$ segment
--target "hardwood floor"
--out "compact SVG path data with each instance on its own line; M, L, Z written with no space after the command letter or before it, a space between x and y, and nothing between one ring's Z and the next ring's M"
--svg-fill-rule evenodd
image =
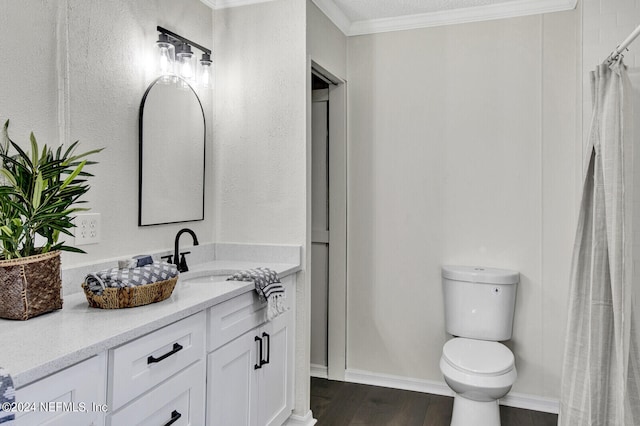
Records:
M321 379L311 377L311 408L319 426L375 425L404 426L449 426L454 398L423 393ZM502 426L555 426L557 422L557 415L509 407L500 406Z

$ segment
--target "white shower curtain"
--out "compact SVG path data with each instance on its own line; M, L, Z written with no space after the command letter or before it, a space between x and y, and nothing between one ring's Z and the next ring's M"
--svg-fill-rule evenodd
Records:
M593 113L588 150L590 154L573 254L568 314L568 323L563 366L559 426L640 426L640 357L636 302L638 281L634 276L632 249L640 255L640 247L635 242L639 237L633 231L634 206L638 201L634 188L633 164L640 147L633 143L631 89L626 69L621 59L610 65L600 65L591 75L592 85ZM635 209L640 214L640 204Z

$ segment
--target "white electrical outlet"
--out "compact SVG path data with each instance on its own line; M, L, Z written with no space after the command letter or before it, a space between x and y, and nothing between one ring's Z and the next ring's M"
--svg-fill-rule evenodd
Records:
M101 236L101 215L98 213L88 213L86 214L77 214L75 221L75 246L99 243Z

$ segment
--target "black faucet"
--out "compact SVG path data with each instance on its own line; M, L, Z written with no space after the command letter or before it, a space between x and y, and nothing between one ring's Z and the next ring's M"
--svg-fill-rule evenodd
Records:
M173 261L178 267L178 272L184 272L188 271L188 268L186 260L185 255L191 253L189 252L179 253L179 242L180 238L183 233L188 233L192 236L193 240L193 245L195 246L199 245L199 243L196 235L193 230L186 228L182 228L176 235L174 245L174 256ZM179 259L179 255L181 255L180 261Z

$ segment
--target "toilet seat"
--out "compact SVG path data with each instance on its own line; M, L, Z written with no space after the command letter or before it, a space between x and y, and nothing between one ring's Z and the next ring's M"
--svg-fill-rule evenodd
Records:
M477 340L465 338L454 338L445 343L442 354L442 359L453 368L463 373L467 374L485 376L498 376L503 375L514 369L514 355L507 347L498 342Z

